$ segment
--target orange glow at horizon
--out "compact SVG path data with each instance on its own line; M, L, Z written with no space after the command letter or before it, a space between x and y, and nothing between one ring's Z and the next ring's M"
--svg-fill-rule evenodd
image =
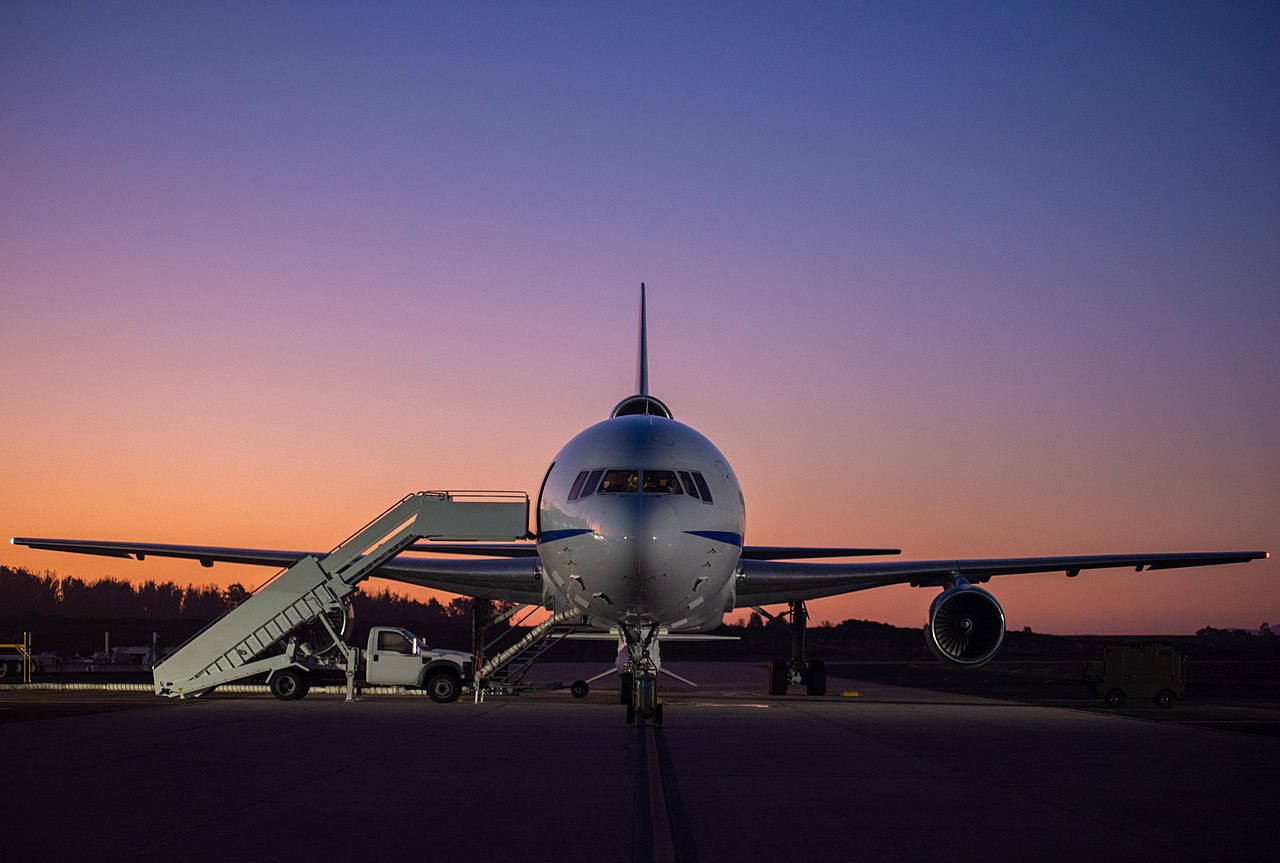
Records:
M1149 445L1111 461L1098 458L1094 448L1075 456L1060 437L1054 441L1057 462L1036 463L1044 452L1008 431L986 451L960 442L958 424L941 434L902 435L856 447L835 428L778 419L769 425L735 423L733 407L692 420L681 416L679 398L665 397L677 414L716 439L742 481L748 508L748 543L782 545L899 545L908 559L1256 548L1265 529L1239 487L1221 488L1188 479L1190 467L1156 487L1141 478L1166 475ZM319 431L288 445L288 422L237 418L249 429L219 425L219 434L167 422L162 433L130 419L127 404L116 417L100 419L145 437L141 448L127 437L40 435L24 428L9 432L30 455L8 472L9 486L23 491L0 499L0 520L13 534L325 551L403 494L424 488L523 488L533 494L556 447L553 426L575 422L561 438L599 418L581 410L547 418L533 433L525 422L505 448L484 417L459 408L437 409L435 427L418 424L433 446L416 446L402 426L374 421ZM1187 633L1204 626L1255 626L1267 617L1274 560L1238 566L1138 574L1128 570L1001 578L988 585L1005 607L1010 627L1062 633ZM2 563L89 579L101 577L255 587L270 577L270 569L150 558L144 562L8 548ZM862 618L909 626L922 624L934 592L899 586L810 602L814 622ZM377 579L371 585L448 602L451 596ZM212 438L226 434L232 446L213 449ZM682 398L698 396L692 374ZM511 396L527 410L528 396ZM984 436L997 431L978 421ZM188 450L193 433L202 445Z

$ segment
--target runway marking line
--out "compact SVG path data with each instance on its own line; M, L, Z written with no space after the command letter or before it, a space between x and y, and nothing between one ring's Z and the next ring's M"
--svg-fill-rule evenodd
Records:
M653 725L646 725L641 727L645 737L649 804L653 841L653 858L656 863L673 863L676 859L663 784L661 765L658 758L656 742L656 730Z
M633 823L632 863L697 863L697 852L687 814L684 809L675 774L674 766L661 729L651 724L643 724L636 728L636 767Z

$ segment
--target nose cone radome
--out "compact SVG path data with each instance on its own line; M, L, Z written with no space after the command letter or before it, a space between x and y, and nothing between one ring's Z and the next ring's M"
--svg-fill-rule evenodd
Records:
M668 600L669 567L678 552L682 534L672 504L659 498L637 496L633 499L619 499L612 512L600 526L600 537L607 547L611 570L619 575L619 583L613 586L617 595L607 597L614 605L623 604L630 607L639 619L652 615L661 615Z

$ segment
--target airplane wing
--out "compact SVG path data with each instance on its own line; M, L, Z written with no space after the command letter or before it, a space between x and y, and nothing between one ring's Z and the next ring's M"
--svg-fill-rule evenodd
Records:
M909 584L913 586L944 586L956 573L975 585L987 581L994 576L1062 571L1072 578L1085 569L1133 567L1137 571L1239 563L1270 557L1267 552L1260 551L1101 555L1028 558L879 562L871 563L810 563L743 559L736 591L738 608L819 598L896 584Z
M857 549L748 546L743 552L736 591L738 608L831 596L895 584L942 586L956 573L976 585L998 575L1064 571L1070 578L1085 569L1133 567L1139 571L1245 562L1270 556L1263 551L1103 555L1029 558L843 563L796 562L796 558L849 556L876 553L897 553L896 549ZM417 543L408 550L495 556L480 560L453 560L400 555L379 568L375 575L466 596L518 602L541 602L542 586L535 564L536 547L528 543L474 544ZM84 540L19 537L10 542L36 549L142 559L148 556L193 559L208 567L217 562L287 567L308 554L324 555L316 552Z
M747 546L742 549L741 558L759 560L824 558L822 559L862 556L879 556L901 554L901 549L883 548L812 547L777 546ZM537 545L533 543L468 543L462 544L438 542L419 542L409 547L406 551L458 555L473 555L503 557L537 557Z
M19 537L11 540L12 544L25 546L35 549L99 555L142 560L147 556L193 559L208 567L217 562L286 567L309 554L323 555L303 551L179 545L109 541ZM878 556L900 554L900 549L877 548L764 546L745 546L740 557L745 560L763 560ZM533 543L479 543L417 542L404 551L456 555L468 555L501 558L529 558L537 556L537 545ZM402 563L410 564L405 571L417 570L414 558L397 558L392 569L398 569Z
M478 560L452 560L413 557L401 555L382 565L373 575L471 597L539 604L542 600L542 583L536 571L535 561L522 557L507 557ZM106 541L16 537L10 543L35 549L99 555L142 560L149 556L198 560L202 566L210 567L215 563L232 563L287 568L309 553L322 558L325 552L237 548Z
M478 560L451 560L435 558L408 558L400 556L384 564L374 572L374 577L382 577L471 597L531 604L540 604L543 600L542 580L535 561L525 558L497 558Z

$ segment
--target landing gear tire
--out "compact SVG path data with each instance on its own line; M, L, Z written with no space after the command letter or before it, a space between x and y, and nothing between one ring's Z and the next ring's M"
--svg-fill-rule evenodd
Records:
M785 696L790 682L790 669L788 660L775 659L769 662L769 682L768 693L772 696Z
M632 674L628 672L623 672L620 676L621 681L620 696L620 703L626 705L630 705L632 700L633 680Z
M1124 705L1126 698L1125 692L1121 689L1117 688L1112 688L1104 695L1104 700L1107 706L1113 708L1118 708Z
M811 696L822 696L826 694L827 686L825 664L822 660L814 660L809 663L805 682L807 694Z
M642 719L651 718L654 714L657 703L657 683L655 678L651 676L643 676L637 681L635 697L636 702L635 707L638 716Z
M447 671L437 671L427 676L425 688L430 699L437 703L450 703L457 700L461 692L461 683L459 677L454 673Z
M570 691L573 697L580 699L587 697L590 689L589 684L581 679L571 684Z
M1155 704L1162 708L1172 708L1176 697L1173 691L1165 689L1157 693L1154 699Z
M633 678L634 688L630 699L626 706L627 725L632 725L650 720L656 724L660 723L661 706L657 699L657 681L652 675L645 675L637 679Z
M303 698L309 690L309 681L306 673L294 668L287 668L272 675L269 686L272 695L278 699L285 701L297 700Z

